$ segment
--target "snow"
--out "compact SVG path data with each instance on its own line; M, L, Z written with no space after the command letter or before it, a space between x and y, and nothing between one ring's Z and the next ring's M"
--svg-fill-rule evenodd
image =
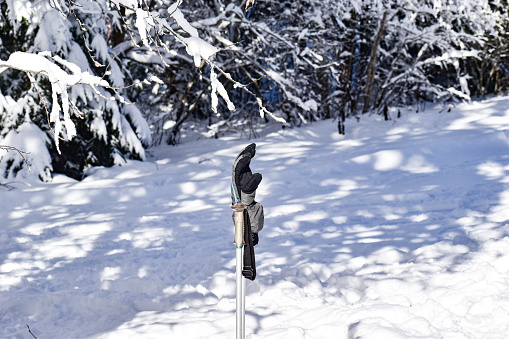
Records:
M178 2L173 4L168 8L168 12L169 14L176 22L182 29L191 35L191 37L197 38L199 37L197 29L192 26L185 18L183 14L178 7L181 4Z
M283 77L279 73L275 71L270 70L266 72L269 77L274 81L278 83L281 88L284 92L286 97L305 111L313 110L317 108L315 100L310 100L303 102L301 98L291 93L288 88L293 87L292 83Z
M137 107L133 104L134 105L124 105L123 108L124 115L128 117L135 127L135 132L138 138L145 147L149 147L152 142L152 138L150 128L147 123L142 114Z
M16 178L11 173L8 167L9 162L12 162L12 168L16 168L25 167L25 170L21 172L22 176L17 180L37 180L38 178L45 181L51 181L51 174L52 166L51 157L47 147L50 142L46 134L34 124L26 122L15 129L10 130L4 138L0 138L0 144L12 146L27 153L23 154L29 164L30 172L26 169L25 160L15 151L1 151L0 156L0 173L10 173L8 180L13 180Z
M155 23L152 15L148 12L140 8L136 8L136 18L135 25L137 28L141 38L143 42L146 47L150 48L150 43L147 36L147 32L149 32L151 27L155 27Z
M214 113L218 114L217 105L218 107L218 98L217 93L224 99L227 104L228 109L231 111L235 111L235 106L228 96L228 93L224 87L218 79L219 78L212 67L210 72L211 86L211 107Z
M458 105L448 113L437 107L418 114L403 109L401 118L383 123L378 116L362 116L361 121L346 120L346 136L337 135L336 122L322 121L301 128L281 130L278 124L254 141L237 138L185 140L181 146L151 149L145 162L128 161L123 167L91 168L81 183L59 175L51 182L10 183L18 189L2 192L0 240L0 338L32 338L26 326L39 338L234 338L235 329L235 255L229 191L231 166L237 153L249 142L257 142L257 153L250 167L264 176L256 197L265 207L265 227L255 248L258 274L255 282L247 281L246 332L247 338L505 338L509 330L509 235L509 194L508 97L500 97Z
M10 21L15 24L15 30L17 31L21 22L22 22L23 18L28 18L33 16L34 12L33 6L30 1L22 0L16 0L18 1L11 0L7 0L8 6L10 10L8 13Z
M206 60L210 61L210 58L220 50L200 38L196 37L191 37L189 38L182 38L186 46L186 51L189 55L193 57L194 62L195 66L199 68L202 62L202 60Z

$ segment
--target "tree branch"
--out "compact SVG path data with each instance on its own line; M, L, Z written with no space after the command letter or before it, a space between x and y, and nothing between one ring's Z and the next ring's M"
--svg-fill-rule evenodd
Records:
M36 339L38 338L32 333L32 331L30 329L30 328L28 324L26 325L30 334Z
M19 154L24 160L27 165L29 172L30 170L30 163L26 157L25 158L24 154L29 154L31 153L20 150L15 147L7 145L0 145L0 149L7 151L15 151L19 153Z

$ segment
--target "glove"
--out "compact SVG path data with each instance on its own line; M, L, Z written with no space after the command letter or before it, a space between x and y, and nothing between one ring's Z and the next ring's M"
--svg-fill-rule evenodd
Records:
M251 233L251 237L253 245L254 246L258 244L259 240L259 238L258 233L253 233L255 232Z
M258 173L253 174L250 168L251 159L256 155L256 144L252 143L244 148L238 155L233 165L232 174L232 185L231 189L232 193L232 205L238 203L246 205L253 233L256 233L256 242L258 242L257 233L263 228L264 220L263 206L255 201L256 191L262 179L262 175Z
M252 158L255 156L256 150L256 146L254 143L249 145L240 152L235 161L233 167L232 180L233 178L232 189L232 205L239 202L247 206L252 204L254 201L255 193L262 179L262 177L260 173L253 174L249 166Z

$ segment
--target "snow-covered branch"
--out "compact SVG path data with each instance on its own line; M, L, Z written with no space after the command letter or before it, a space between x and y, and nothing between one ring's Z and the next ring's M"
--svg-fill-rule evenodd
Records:
M165 34L169 34L175 37L176 40L185 46L186 53L192 57L196 67L201 68L205 62L210 65L211 97L211 103L213 112L217 114L218 98L218 94L224 99L230 112L235 110L235 105L230 99L224 85L219 81L215 70L224 75L228 81L232 82L235 88L240 88L255 98L256 101L259 106L261 117L266 113L278 122L286 122L283 118L277 117L266 109L262 103L262 99L252 92L244 85L235 80L219 66L213 62L213 56L221 50L212 45L200 37L197 29L191 25L179 8L182 1L178 1L170 6L167 11L168 15L175 23L181 31L189 37L185 37L174 30L167 20L158 13L146 11L136 0L111 0L117 7L122 5L127 7L136 12L136 18L135 25L141 37L142 41L146 48L164 49L167 53L172 54L177 53L168 49L159 37ZM254 1L248 1L246 4L246 11L253 5Z
M52 95L52 108L49 117L49 122L54 124L53 129L55 144L59 151L59 140L61 135L65 135L67 140L69 140L76 135L76 128L74 123L71 119L71 107L68 90L72 86L80 84L87 85L91 87L97 95L109 100L115 100L115 97L106 97L99 92L98 87L111 88L108 82L102 78L92 75L87 71L83 72L76 64L66 61L57 56L52 56L50 52L41 52L36 54L25 52L14 52L7 61L0 60L0 70L8 68L12 68L26 73L33 83L35 80L32 74L37 74L46 77L49 81L51 85ZM117 96L123 101L123 97Z
M169 6L167 10L168 18L163 17L159 12L149 11L148 6L145 1L137 0L109 0L114 4L117 9L124 7L135 13L136 17L134 24L144 46L150 50L155 50L159 56L162 63L167 67L169 67L165 59L166 55L175 55L178 53L169 48L163 41L164 35L170 35L174 37L176 41L184 45L187 53L193 60L196 67L201 68L206 62L210 67L211 95L212 111L217 114L218 94L224 99L230 112L235 110L235 106L229 97L224 85L219 81L214 69L225 75L227 80L233 83L235 88L240 88L255 98L256 101L260 108L260 113L262 116L266 113L279 122L285 122L284 119L277 117L266 109L262 103L262 99L247 89L247 86L240 83L223 71L220 66L214 63L213 58L216 53L220 52L220 49L212 45L200 37L198 31L185 17L179 7L183 1L180 0ZM254 0L246 1L246 11L253 6ZM182 34L176 31L168 21L171 18ZM162 49L164 53L159 52Z

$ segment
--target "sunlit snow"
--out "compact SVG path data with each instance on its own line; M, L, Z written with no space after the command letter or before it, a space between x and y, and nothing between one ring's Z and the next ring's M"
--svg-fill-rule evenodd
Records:
M255 282L247 281L246 338L478 338L503 339L509 332L509 235L509 147L506 132L509 126L508 97L460 104L449 112L439 113L440 107L416 114L407 109L401 118L385 122L376 116L346 121L346 136L337 135L336 121L320 121L301 128L281 130L279 124L253 141L234 136L223 139L184 138L182 146L152 148L145 162L130 161L122 167L89 169L87 178L79 182L57 175L51 183L43 183L26 173L24 181L10 182L14 190L1 189L0 256L0 338L31 338L27 325L38 338L233 338L235 334L235 254L230 204L230 176L233 159L246 144L255 141L258 149L250 167L264 176L256 197L265 206L265 227L260 234L260 244L255 248L258 274Z

